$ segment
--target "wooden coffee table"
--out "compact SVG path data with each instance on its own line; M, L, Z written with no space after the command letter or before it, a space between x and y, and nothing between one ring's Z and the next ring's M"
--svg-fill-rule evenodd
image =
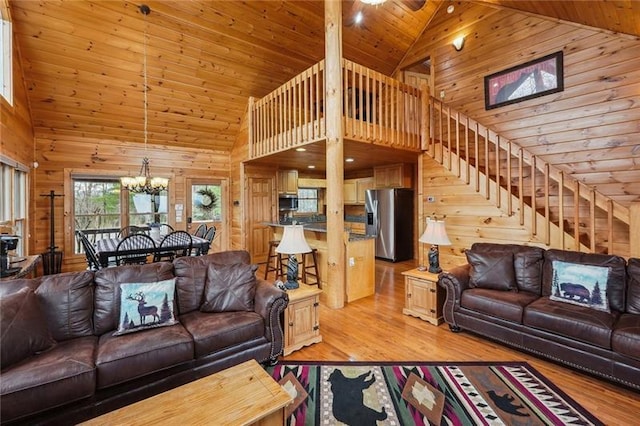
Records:
M206 424L225 425L284 425L285 413L284 408L294 400L254 359L238 365L100 416L83 423L87 425L157 425L161 424L184 425Z

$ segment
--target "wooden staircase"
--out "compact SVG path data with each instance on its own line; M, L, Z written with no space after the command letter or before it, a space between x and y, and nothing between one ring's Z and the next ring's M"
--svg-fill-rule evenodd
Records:
M428 102L429 118L422 149L438 162L492 202L509 216L519 215L520 224L530 230L532 240L557 248L588 252L614 254L629 258L630 248L630 217L629 208L623 206L588 186L570 177L563 171L532 155L518 145L463 114L450 108L435 98L430 97Z

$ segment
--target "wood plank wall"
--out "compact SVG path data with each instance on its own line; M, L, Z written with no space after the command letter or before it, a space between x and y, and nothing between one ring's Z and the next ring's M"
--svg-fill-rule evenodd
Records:
M640 54L640 44L637 38L608 32L472 3L456 3L454 15L448 15L442 7L429 27L408 53L398 69L402 69L430 58L434 95L438 97L444 92L443 102L494 130L536 156L561 168L569 176L588 184L627 207L639 197L640 175L637 134L640 121L640 76L637 59ZM565 88L563 92L487 111L484 107L484 76L560 50L564 52ZM463 228L468 237L455 242L453 247L440 249L457 255L475 241L501 239L502 232L509 242L529 242L526 234L517 222L504 217L499 211L483 211L473 215L464 212L465 221L457 217L454 232L462 236ZM459 214L468 210L467 197L476 198L458 186L458 180L450 176L444 186L451 185L456 191L447 190L445 204L424 205L425 213L430 213L436 208L436 214ZM431 165L423 171L425 195L438 189L441 170ZM460 34L466 35L463 51L456 52L450 42ZM500 226L501 232L491 232L491 238L485 231L487 221L490 227ZM604 221L602 232L608 232Z
M526 225L520 225L518 213L509 216L497 207L491 200L487 200L483 194L476 192L473 186L467 185L464 178L460 178L454 173L448 171L427 154L422 154L422 180L419 184L422 189L421 195L423 200L433 196L434 202L423 202L424 215L428 216L435 213L439 219L444 216L447 234L452 242L452 246L439 246L441 264L444 269L466 263L464 250L471 247L474 242L482 242L518 244L524 244L545 247L543 240L531 239L530 230ZM428 265L427 251L424 246L420 252L419 264ZM422 224L420 230L424 229Z
M135 143L124 143L106 139L72 138L59 139L42 137L36 137L36 154L40 167L36 170L35 207L32 223L32 235L29 246L31 254L45 252L49 246L49 199L39 196L53 190L57 194L70 195L65 193L65 177L69 175L69 170L80 171L87 174L113 174L117 175L138 174L143 156L149 157L151 174L170 178L169 222L177 229L186 229L186 219L184 215L181 223L175 223L175 210L170 207L178 203L186 205L187 198L186 178L197 178L229 179L230 157L228 153L205 150L149 145L146 151L143 145ZM65 199L55 199L55 245L64 252L63 271L84 269L84 258L80 256L73 257L69 246L71 239L70 224L65 215ZM231 200L222 200L225 206L231 205Z

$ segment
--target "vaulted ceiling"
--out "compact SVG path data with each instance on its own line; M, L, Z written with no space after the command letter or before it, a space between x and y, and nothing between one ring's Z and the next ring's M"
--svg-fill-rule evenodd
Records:
M262 97L324 57L324 1L146 1L152 12L146 18L139 10L140 3L109 0L90 1L10 0L9 4L36 137L82 136L143 143L143 66L144 34L147 34L149 143L227 151L231 149L245 113L249 96ZM437 0L390 0L377 7L364 5L358 0L344 0L343 5L343 56L387 75L393 74L415 41L425 31L438 8L461 3ZM640 1L528 1L486 0L481 2L493 7L515 8L524 12L640 36ZM357 25L353 19L359 10L364 14L364 21Z

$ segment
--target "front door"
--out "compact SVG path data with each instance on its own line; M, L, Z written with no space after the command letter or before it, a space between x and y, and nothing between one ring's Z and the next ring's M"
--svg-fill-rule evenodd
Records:
M214 225L216 229L214 238L211 245L209 253L226 250L228 246L225 236L229 234L227 228L226 212L228 211L225 201L229 198L225 195L228 193L228 184L226 180L206 179L187 179L186 209L185 214L187 222L187 232L193 234L200 224L205 224L209 229Z

